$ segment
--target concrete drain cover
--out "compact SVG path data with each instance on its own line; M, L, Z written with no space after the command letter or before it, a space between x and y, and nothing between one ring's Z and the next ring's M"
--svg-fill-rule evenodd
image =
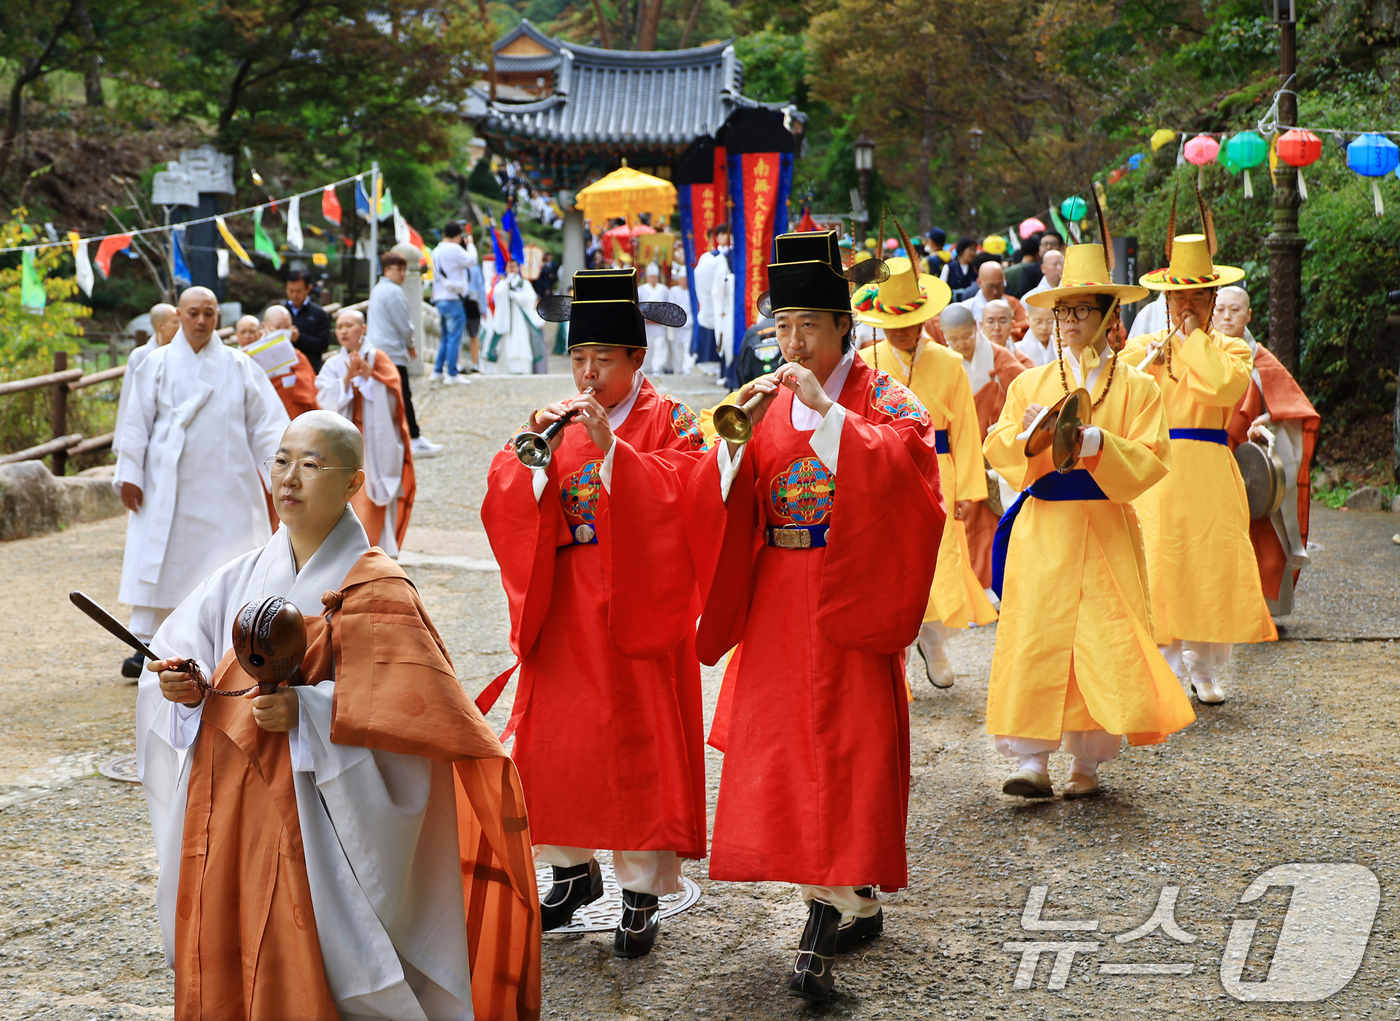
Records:
M622 913L622 891L616 880L612 864L599 860L604 887L603 896L598 900L577 910L570 924L546 933L550 935L613 931L620 921ZM663 920L688 909L698 901L700 894L699 886L687 877L682 877L683 889L680 893L660 897L660 916ZM536 865L536 875L540 896L544 896L552 884L552 868L546 865Z
M98 770L102 775L115 780L134 782L139 782L136 758L135 754L128 753L116 756L99 765Z

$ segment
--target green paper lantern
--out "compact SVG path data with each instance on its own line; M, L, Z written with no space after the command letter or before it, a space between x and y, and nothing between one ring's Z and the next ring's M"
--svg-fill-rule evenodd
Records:
M1268 147L1263 138L1254 131L1242 131L1230 138L1220 151L1221 161L1233 172L1239 169L1250 169L1263 163L1267 157Z
M1066 220L1076 222L1085 218L1088 211L1087 202L1079 196L1073 196L1063 201L1060 208L1062 214Z

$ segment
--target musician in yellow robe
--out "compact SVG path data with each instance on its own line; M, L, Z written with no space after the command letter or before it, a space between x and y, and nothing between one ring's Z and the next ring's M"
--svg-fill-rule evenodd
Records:
M988 689L987 728L999 752L1017 760L1019 769L1004 783L1003 793L1030 798L1051 797L1048 757L1063 741L1072 758L1066 800L1099 794L1098 764L1118 756L1124 734L1133 746L1160 742L1195 719L1189 701L1154 643L1145 564L1133 501L1167 474L1172 455L1161 393L1149 378L1109 351L1105 338L1116 320L1118 302L1146 296L1143 287L1112 284L1102 245L1082 244L1068 250L1061 286L1028 297L1028 302L1055 309L1057 360L1026 371L1012 381L1003 410L983 446L989 462L1021 496L1003 518L993 547L993 588L1001 588L1001 614ZM1090 392L1091 424L1082 428L1078 462L1067 472L1057 471L1049 450L1027 458L1026 433L1037 415L1080 387Z
M1167 293L1169 322L1166 330L1142 335L1129 342L1121 357L1135 366L1152 359L1145 369L1163 392L1171 439L1172 472L1135 502L1142 524L1158 640L1172 668L1185 667L1199 702L1214 705L1225 701L1215 671L1228 660L1232 643L1270 641L1278 636L1263 595L1255 553L1250 540L1248 504L1241 475L1228 445L1227 426L1234 408L1249 389L1253 359L1247 343L1210 328L1216 289L1244 278L1243 269L1214 264L1206 235L1190 234L1175 237L1168 254L1169 267L1141 277L1143 286Z
M939 689L952 686L955 673L946 655L945 640L951 630L996 621L997 615L972 569L963 519L987 496L987 479L983 464L980 429L971 389L960 355L923 335L923 324L937 315L952 298L948 285L933 275L919 273L908 258L897 257L886 260L890 276L882 283L868 285L857 291L852 300L856 321L883 329L884 339L858 352L868 365L885 372L914 392L932 417L945 500L954 506L953 522L943 529L932 590L917 644L930 682ZM919 542L918 536L905 536L908 542Z

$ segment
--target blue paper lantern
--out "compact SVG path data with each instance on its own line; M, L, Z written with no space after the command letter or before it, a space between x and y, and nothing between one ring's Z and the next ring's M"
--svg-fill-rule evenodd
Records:
M1390 173L1400 166L1400 148L1383 134L1368 132L1359 136L1347 146L1348 167L1355 173L1369 177L1380 177Z

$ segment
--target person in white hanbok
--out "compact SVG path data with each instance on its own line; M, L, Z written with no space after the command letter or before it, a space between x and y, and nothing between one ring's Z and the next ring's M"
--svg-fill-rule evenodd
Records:
M366 323L357 310L343 310L337 316L335 330L339 351L325 361L316 381L319 405L325 410L337 413L360 428L363 438L365 483L356 509L367 528L378 533L370 536L371 543L380 547L391 557L398 557L398 506L404 491L406 464L403 427L399 419L401 393L391 387L398 371L389 358L366 340ZM362 506L366 498L373 508ZM382 527L374 527L382 517Z
M716 347L725 374L733 385L738 381L734 371L737 358L735 343L735 277L730 262L730 247L716 248L711 289ZM741 327L738 332L741 338L744 331Z
M671 283L666 300L687 311L687 322L681 327L666 327L667 356L668 362L677 373L688 374L697 362L693 353L694 322L689 313L690 294L684 264L673 262Z
M649 376L665 372L670 373L678 371L683 362L673 360L669 357L666 326L646 320L645 325L648 354L644 370ZM655 302L670 301L670 291L660 280L659 266L653 262L646 267L644 281L638 285L638 301L643 302Z
M208 288L191 287L181 295L178 313L180 328L169 345L154 350L140 364L133 379L128 412L122 426L114 485L130 513L118 599L133 607L130 628L137 637L149 639L166 616L205 578L235 557L266 543L271 535L263 463L274 451L290 419L264 372L248 356L220 342L214 333L218 320L217 298Z
M134 348L128 356L119 394L118 405L113 434L113 453L118 452L132 381L141 362L153 351L170 343L179 328L176 307L165 303L158 303L151 308L149 314L153 333L145 343Z
M518 264L512 259L507 262L505 273L497 278L492 289L494 308L492 315L492 330L499 338L497 353L497 370L509 374L531 374L535 361L532 331L542 331L543 321L535 311L537 296L530 282L520 275Z

